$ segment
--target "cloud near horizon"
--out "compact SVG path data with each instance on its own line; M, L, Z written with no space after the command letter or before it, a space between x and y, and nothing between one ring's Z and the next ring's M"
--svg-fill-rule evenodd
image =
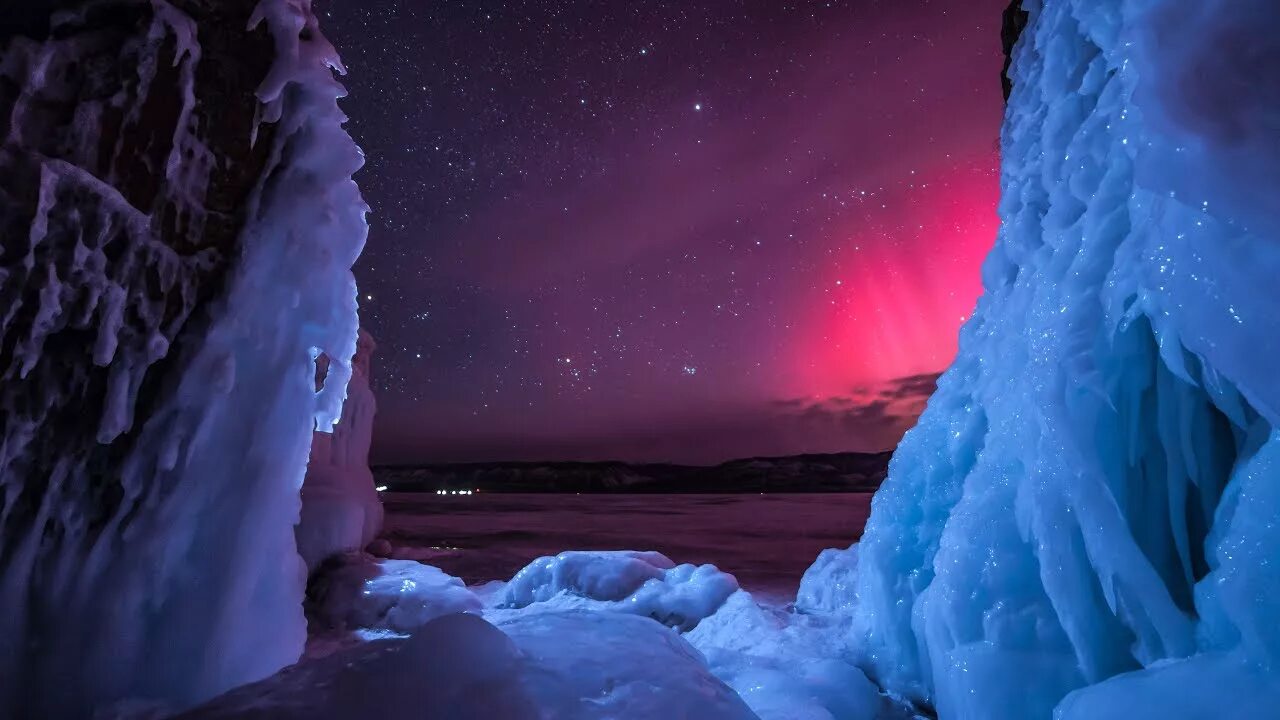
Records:
M384 438L375 449L375 463L470 462L509 460L547 461L558 460L610 460L712 464L741 457L787 455L809 452L878 451L892 449L915 422L936 386L937 373L907 376L872 385L859 385L840 395L823 398L789 398L751 406L722 409L668 423L647 423L608 434L547 437L537 432L496 434L486 438L435 438L426 443L408 438Z

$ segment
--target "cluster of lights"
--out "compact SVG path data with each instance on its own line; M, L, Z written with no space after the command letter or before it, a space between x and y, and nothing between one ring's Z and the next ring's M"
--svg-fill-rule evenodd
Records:
M436 495L472 495L476 491L470 490L445 490L441 489L436 491Z

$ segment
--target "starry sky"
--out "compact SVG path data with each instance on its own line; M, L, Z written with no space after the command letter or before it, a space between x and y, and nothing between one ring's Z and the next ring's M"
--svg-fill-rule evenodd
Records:
M892 448L956 350L956 333L980 293L979 268L997 229L1001 0L435 0L329 0L316 3L326 32L348 65L350 129L369 157L358 179L372 208L369 243L357 267L363 323L378 341L374 381L379 403L374 462L594 459L710 463L734 457Z

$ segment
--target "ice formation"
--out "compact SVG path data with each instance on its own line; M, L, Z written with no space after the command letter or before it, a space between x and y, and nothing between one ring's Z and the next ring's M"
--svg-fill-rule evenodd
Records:
M673 628L688 630L716 611L739 587L736 578L720 571L713 565L676 565L662 553L630 551L568 551L553 557L539 558L518 572L506 586L501 602L503 608L521 609L537 603L548 603L557 608L571 607L610 610L647 616Z
M441 615L466 612L478 613L482 607L482 600L460 580L432 566L408 560L382 560L359 554L332 559L318 572L309 589L309 603L314 609L311 617L322 627L341 630L367 630L409 634Z
M382 525L383 510L369 465L369 456L376 403L370 384L372 355L376 345L368 333L361 329L341 417L331 433L317 431L314 436L302 492L301 518L296 530L298 550L309 570L314 571L326 558L348 552L361 550L374 540ZM329 364L327 356L320 356L318 373L323 380Z
M802 577L796 596L795 607L803 612L820 613L850 613L856 608L856 596L855 592L858 564L858 545L854 545L844 550L828 549L823 551Z
M709 566L676 565L660 553L627 551L576 551L537 560L509 581L471 589L436 568L410 561L377 561L357 555L323 565L311 586L311 618L324 627L348 631L364 639L414 638L433 627L437 618L460 612L481 616L513 640L525 665L502 682L521 686L543 717L624 717L636 720L719 716L692 690L700 685L730 717L757 717L761 720L871 720L894 717L892 705L851 661L848 613L796 613L761 605L731 577ZM270 695L288 694L296 683L282 678L264 683ZM720 681L736 692L754 716L741 714L742 705L726 700L727 691ZM231 696L259 696L260 691L234 691ZM314 658L324 653L316 645L308 651ZM421 654L413 662L439 662ZM327 703L313 705L317 713Z
M1026 0L1029 23L1015 48L1003 140L1001 232L983 270L985 293L961 334L959 353L921 419L898 448L858 550L854 625L863 664L881 685L948 718L1070 718L1209 717L1224 688L1254 704L1276 698L1280 667L1280 565L1273 560L1280 543L1280 386L1273 365L1280 352L1280 205L1280 84L1280 6L1270 0Z
M54 15L48 39L8 38L0 55L0 226L5 234L0 267L0 681L0 715L7 717L77 717L130 697L181 707L270 674L297 658L304 642L303 573L293 534L312 429L328 429L339 415L356 338L356 294L350 268L364 241L366 208L351 177L363 158L343 128L335 51L319 33L307 0L232 0L216 3L148 1L89 4ZM322 390L315 392L313 362L321 352L334 359Z

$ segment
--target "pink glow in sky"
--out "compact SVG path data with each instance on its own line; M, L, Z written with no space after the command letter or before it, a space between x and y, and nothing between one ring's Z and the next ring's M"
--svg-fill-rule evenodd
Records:
M358 269L364 322L379 340L377 459L386 461L609 458L706 462L738 456L890 447L894 444L955 350L957 330L979 294L979 266L995 238L1001 98L999 24L1005 0L813 2L671 3L532 3L520 9L379 1L332 4L328 26L352 69L346 110L371 162L359 179L374 209L369 245Z

